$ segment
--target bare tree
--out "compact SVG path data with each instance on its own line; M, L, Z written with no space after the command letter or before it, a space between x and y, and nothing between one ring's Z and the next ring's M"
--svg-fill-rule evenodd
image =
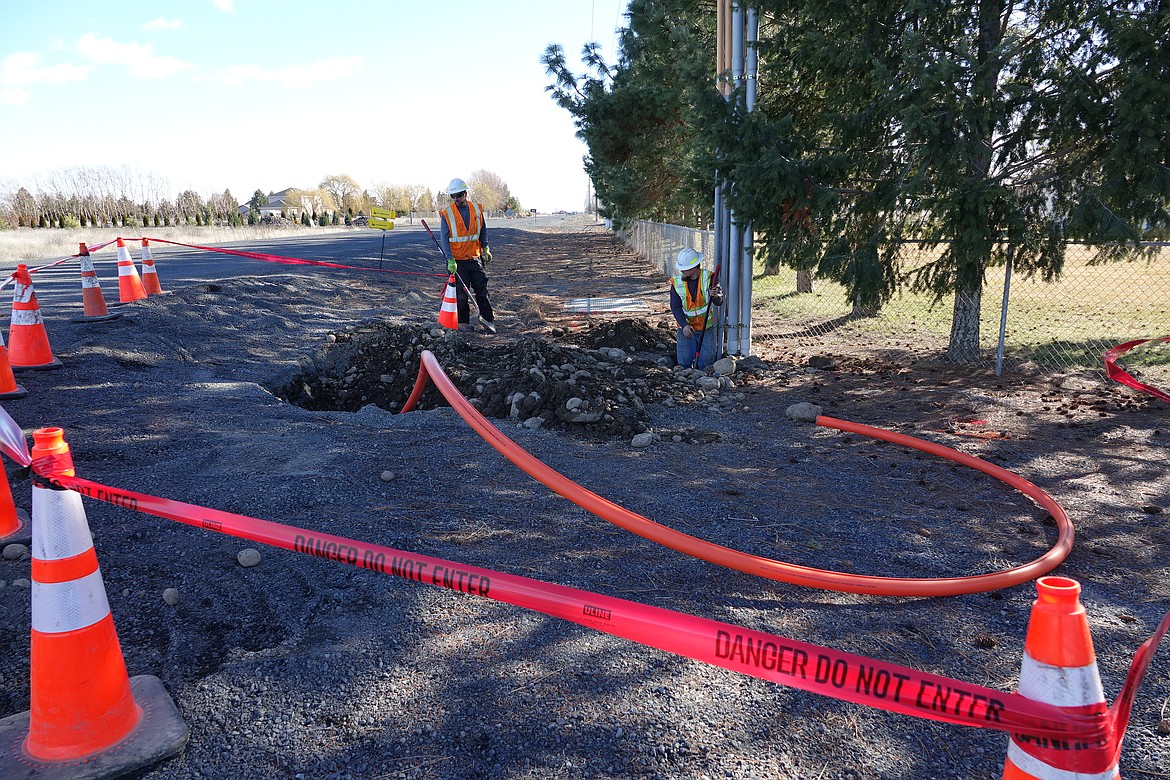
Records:
M22 187L8 199L7 209L15 219L15 227L33 227L39 213L37 201L26 188Z
M480 202L486 211L501 211L506 207L510 195L508 186L500 176L490 171L481 169L472 172L468 182L470 199Z
M300 191L300 205L314 220L321 215L337 209L337 203L331 194L322 188Z
M405 214L409 212L412 206L412 201L409 187L383 183L379 183L375 188L376 201L380 207L393 210Z
M353 209L357 198L362 189L353 178L345 174L327 175L319 184L319 189L327 193L335 205L334 209L338 207Z
M194 220L196 215L202 212L205 206L202 198L199 194L192 190L188 189L180 193L177 197L175 203L179 218L186 222L190 222Z
M409 198L410 208L415 211L429 211L433 209L433 204L430 200L430 193L429 188L421 184L413 184L406 187Z

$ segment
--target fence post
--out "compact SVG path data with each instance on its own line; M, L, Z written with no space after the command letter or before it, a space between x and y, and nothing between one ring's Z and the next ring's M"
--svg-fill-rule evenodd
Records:
M1014 245L1009 244L1007 251L1007 257L1005 267L1005 275L1004 288L1001 309L1001 314L995 373L997 377L1002 375L1007 313L1010 295L1010 287L1014 250Z

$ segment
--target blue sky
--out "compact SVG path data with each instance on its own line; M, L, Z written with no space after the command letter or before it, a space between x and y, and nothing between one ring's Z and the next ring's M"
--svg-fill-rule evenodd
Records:
M508 3L449 1L440 3L352 1L337 5L299 0L218 0L89 2L56 0L17 3L5 0L0 8L0 190L48 180L47 173L78 167L111 167L164 178L175 191L191 188L205 195L228 188L242 202L254 191L316 186L325 175L346 173L371 190L376 184L423 184L437 191L451 178L484 168L501 176L526 208L581 210L589 187L580 162L586 148L575 135L571 116L550 100L541 56L548 43L561 43L579 73L579 51L587 40L597 40L612 64L617 28L624 25L625 0L513 0Z

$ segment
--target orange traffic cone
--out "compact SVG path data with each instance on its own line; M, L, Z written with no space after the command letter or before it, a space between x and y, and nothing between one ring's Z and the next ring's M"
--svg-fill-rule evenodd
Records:
M149 295L155 295L163 293L159 280L152 253L149 243L149 239L143 238L141 243L142 259L142 284L145 292Z
M96 273L92 258L85 243L81 242L79 246L83 303L83 316L70 318L74 322L94 322L105 321L119 317L122 313L109 313Z
M0 721L0 776L7 778L76 777L96 778L117 777L149 766L182 750L190 733L158 678L146 675L128 678L80 494L73 491L51 489L33 484L32 604L30 670L30 711ZM72 461L60 427L34 431L33 459L55 454L57 474L73 475Z
M12 495L9 481L4 468L0 464L0 547L10 544L18 543L27 545L31 543L31 525L26 512L16 507Z
M8 350L10 363L13 369L53 369L62 367L61 361L53 356L44 323L32 284L31 277L25 264L19 264L14 275L15 283L10 323L9 346Z
M24 387L16 383L12 367L9 360L7 347L4 342L2 334L0 334L0 399L15 399L24 397L29 393Z
M118 237L117 242L117 251L119 282L119 299L121 303L127 303L147 297L133 260L122 238Z
M1019 694L1029 699L1055 705L1074 715L1104 715L1108 709L1099 675L1085 610L1079 600L1080 584L1069 578L1050 576L1037 579L1038 597L1032 607L1018 689ZM1108 740L1091 743L1012 734L1003 774L1005 780L1048 780L1052 778L1092 778L1099 780L1119 778L1118 765L1119 745L1110 745Z
M450 275L446 286L440 311L438 317L438 322L442 327L450 329L458 330L459 324L458 319L457 300L455 283L455 275Z

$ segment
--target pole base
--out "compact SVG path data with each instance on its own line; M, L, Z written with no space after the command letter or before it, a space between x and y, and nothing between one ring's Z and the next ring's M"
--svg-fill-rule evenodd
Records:
M121 741L95 754L72 760L46 762L30 757L23 748L29 729L29 711L0 720L0 776L6 780L101 780L119 777L151 766L182 751L189 738L189 731L160 680L151 674L129 678L133 697L143 711L141 720L132 732Z

